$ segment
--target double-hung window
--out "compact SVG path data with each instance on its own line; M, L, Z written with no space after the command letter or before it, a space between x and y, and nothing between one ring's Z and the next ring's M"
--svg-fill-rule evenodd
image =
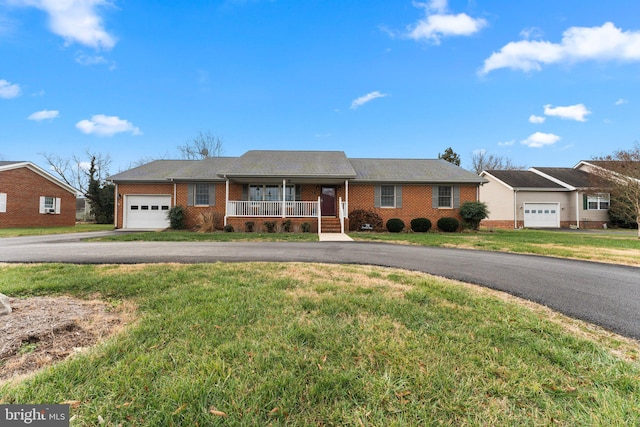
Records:
M453 186L439 186L437 195L438 199L437 207L442 208L453 208Z
M249 187L249 201L282 201L282 185L265 185L251 184ZM287 185L285 188L285 201L296 201L296 185Z
M374 207L379 208L402 208L402 185L391 185L386 184L382 185L375 185L374 190Z
M205 206L209 206L209 184L205 183L196 183L195 186L195 205Z
M595 193L597 194L587 195L587 201L586 206L587 210L608 210L610 203L610 195L606 193Z
M395 185L380 185L380 206L383 207L391 207L391 208L395 207L395 202L396 198L395 193Z

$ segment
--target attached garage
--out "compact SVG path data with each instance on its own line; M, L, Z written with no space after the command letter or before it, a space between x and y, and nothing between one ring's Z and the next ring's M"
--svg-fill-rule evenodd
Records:
M560 228L560 207L559 203L524 203L523 210L524 208L524 226L528 228Z
M168 228L170 224L167 215L171 205L171 195L125 195L125 210L123 228L128 229L161 229Z

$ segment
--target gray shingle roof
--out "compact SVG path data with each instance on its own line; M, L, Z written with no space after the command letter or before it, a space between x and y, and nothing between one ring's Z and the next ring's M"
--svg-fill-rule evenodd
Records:
M433 182L452 183L482 183L487 181L483 178L442 159L385 159L357 158L349 160L358 174L353 182L387 182L410 183L429 183Z
M343 151L298 151L254 150L246 153L240 157L214 157L201 160L157 160L135 168L110 176L109 180L117 182L163 182L168 180L211 181L223 180L225 175L231 178L274 178L347 179L362 182L434 183L464 183L477 184L486 182L485 179L441 159L348 159Z
M0 161L0 167L13 165L16 164L27 163L29 162L23 161Z
M535 189L550 189L565 190L563 186L545 178L531 171L519 170L488 170L486 172L513 188L524 189L524 188Z
M311 177L334 178L355 178L356 173L343 151L290 151L252 150L243 155L218 173L232 177Z
M169 179L173 173L174 173L190 164L197 163L197 160L157 160L108 177L107 179L113 181L133 181L144 182L165 181Z
M535 167L534 169L563 182L577 188L585 188L602 186L606 183L602 179L595 175L581 170L570 168L546 167Z

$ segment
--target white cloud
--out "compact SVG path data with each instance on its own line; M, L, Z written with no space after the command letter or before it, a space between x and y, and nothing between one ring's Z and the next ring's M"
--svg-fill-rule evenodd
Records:
M380 91L374 91L358 98L353 101L352 101L350 109L356 109L361 106L377 98L385 97L389 95L388 94L384 94L379 92Z
M498 146L510 146L514 145L515 141L516 140L508 140L510 141L498 142Z
M36 112L35 112L30 115L27 119L29 120L38 121L47 120L51 120L56 118L59 117L59 111L55 110L44 110Z
M530 123L539 124L544 123L546 119L546 118L541 116L531 115L528 120L529 120Z
M564 32L560 43L554 43L547 41L537 41L523 40L509 43L486 59L479 74L486 74L494 70L502 68L509 68L525 71L540 71L543 65L564 62L572 63L591 60L602 61L616 60L621 61L640 61L640 31L624 31L615 27L613 23L608 22L599 27L571 27Z
M435 44L439 44L442 37L453 36L468 36L476 33L487 25L487 21L481 18L473 18L464 13L456 14L447 14L447 0L432 0L430 3L424 3L414 2L413 5L425 9L426 17L420 20L415 24L409 27L406 36L415 40L423 40L430 41Z
M621 98L619 99L615 102L616 107L617 106L622 105L628 103L629 101L625 99Z
M129 121L121 119L116 116L108 116L100 114L92 116L90 120L83 120L77 123L76 126L80 131L86 134L95 134L99 136L111 136L115 134L127 132L133 135L140 135L143 133Z
M21 90L19 84L12 84L6 80L0 78L0 98L8 99L16 97L20 95Z
M115 45L116 39L104 29L102 18L97 11L99 7L113 5L107 0L8 0L9 4L34 7L43 11L49 16L49 27L52 32L64 38L67 44L78 43L95 48L112 49Z
M536 132L520 142L523 144L533 148L538 148L554 144L562 138L554 134L548 133Z
M553 116L558 117L562 119L573 120L583 122L588 120L584 117L592 113L586 108L584 104L578 104L570 106L565 106L553 107L549 104L544 106L544 114L548 116Z
M521 29L520 35L523 39L527 40L534 39L538 39L542 37L543 33L543 32L540 28L534 27L529 27L522 30Z
M87 55L80 53L75 56L75 61L80 64L86 66L105 64L108 63L107 59L102 56L98 55Z

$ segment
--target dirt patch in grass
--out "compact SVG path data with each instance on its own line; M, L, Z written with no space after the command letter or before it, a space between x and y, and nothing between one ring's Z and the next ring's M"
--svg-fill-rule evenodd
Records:
M123 304L116 308L102 301L94 300L84 300L68 297L34 297L25 299L9 298L13 313L0 317L0 383L19 379L42 368L64 359L93 345L123 328L133 317L134 308L128 304Z

